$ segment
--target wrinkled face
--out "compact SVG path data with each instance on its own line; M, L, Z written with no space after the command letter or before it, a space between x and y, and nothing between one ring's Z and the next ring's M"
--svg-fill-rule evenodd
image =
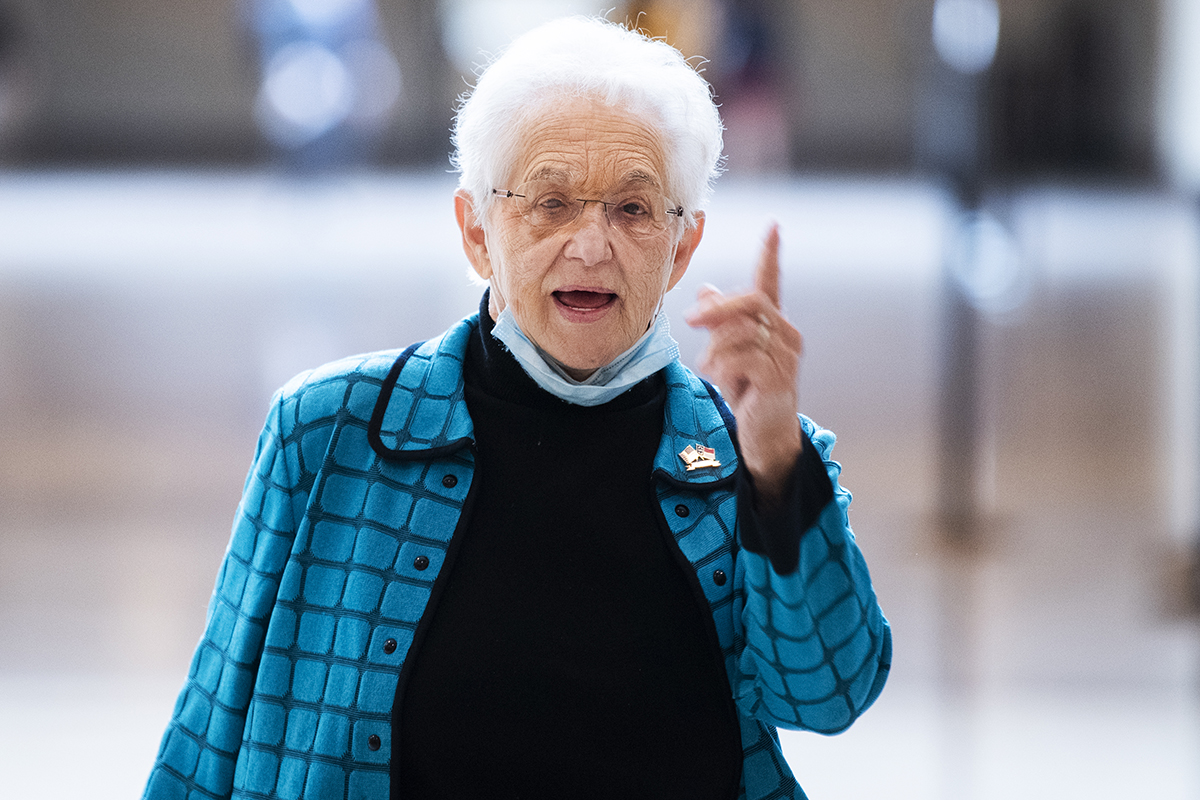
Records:
M702 224L685 233L683 219L668 215L663 230L647 235L644 229L634 235L628 219L640 212L636 204L608 206L598 202L585 202L579 215L564 223L541 228L529 212L532 198L497 198L491 209L487 232L474 220L468 197L460 192L456 201L466 249L474 268L491 286L491 317L509 307L525 335L560 362L578 379L613 360L646 333L663 295L681 279L702 230ZM576 98L553 103L524 131L525 153L510 169L510 185L492 188L516 190L531 185L570 187L565 199L623 199L632 196L661 197L665 190L663 145L655 132L632 115L590 99ZM561 204L551 198L547 217Z

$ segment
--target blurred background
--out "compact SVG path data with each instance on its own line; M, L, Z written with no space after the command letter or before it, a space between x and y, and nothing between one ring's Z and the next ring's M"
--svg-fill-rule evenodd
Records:
M272 391L298 371L349 353L395 347L436 334L478 305L453 223L447 137L453 109L479 63L521 31L555 15L609 11L699 57L727 124L727 162L694 265L666 305L677 322L702 282L744 288L768 222L782 223L785 307L807 338L801 385L803 411L838 433L844 483L856 496L851 518L896 636L892 680L874 709L841 737L783 733L787 757L812 798L1200 798L1200 635L1195 574L1200 494L1200 0L664 0L641 3L492 0L0 0L0 795L11 799L139 796L200 630L244 476ZM685 362L693 362L704 340L676 322Z

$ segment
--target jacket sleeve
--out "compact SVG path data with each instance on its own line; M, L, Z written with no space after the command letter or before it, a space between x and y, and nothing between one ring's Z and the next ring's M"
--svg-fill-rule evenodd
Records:
M785 504L767 515L755 512L752 484L743 481L738 490L738 534L741 547L735 571L735 595L743 604L734 614L744 646L738 656L738 679L734 697L742 713L781 727L831 734L846 729L879 695L887 678L891 659L891 630L878 605L865 561L847 521L850 494L838 484L840 465L829 457L835 436L802 416L806 450L795 465Z
M289 460L294 458L281 431L285 405L281 394L277 394L258 444L208 610L206 625L162 742L144 794L146 800L229 798L232 789L233 775L268 622L295 533L295 523L303 506L303 493L294 485Z

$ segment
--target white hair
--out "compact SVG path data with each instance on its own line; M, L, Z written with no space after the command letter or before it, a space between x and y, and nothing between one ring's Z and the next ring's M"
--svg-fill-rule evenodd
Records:
M663 141L666 174L664 192L684 208L688 227L695 225L695 213L706 208L714 181L721 171L722 124L708 84L675 47L601 18L567 17L541 25L517 38L501 55L484 68L473 90L461 97L452 132L452 163L460 173L459 186L471 195L478 218L485 224L493 199L491 189L503 187L524 148L523 134L529 122L549 104L565 97L589 97L626 110L656 132Z

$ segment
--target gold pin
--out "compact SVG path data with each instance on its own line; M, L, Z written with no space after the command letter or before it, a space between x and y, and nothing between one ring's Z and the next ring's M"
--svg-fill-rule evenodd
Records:
M692 471L703 468L721 467L720 463L715 457L715 449L702 446L703 445L688 445L679 455L687 466L687 471Z

